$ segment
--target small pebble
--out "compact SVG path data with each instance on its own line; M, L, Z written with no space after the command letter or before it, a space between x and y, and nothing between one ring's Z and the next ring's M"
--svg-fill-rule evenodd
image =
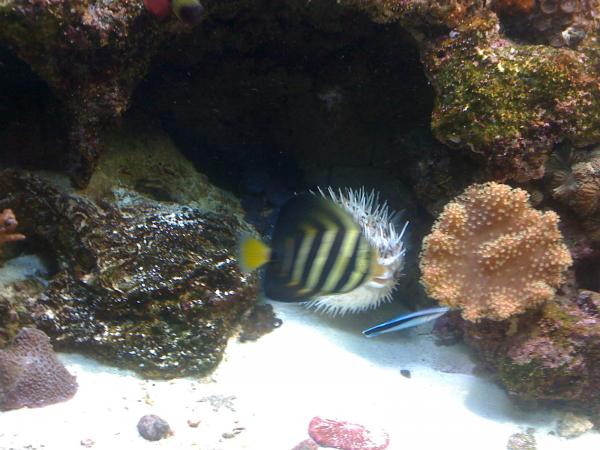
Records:
M401 375L406 378L410 379L411 378L411 374L410 370L405 369L401 369L403 370L400 370Z
M172 435L172 431L168 423L163 419L155 415L145 415L138 421L137 427L139 434L145 439L151 441L157 441Z
M593 428L593 423L586 417L582 415L577 415L567 411L557 424L557 432L559 436L567 438L573 438L581 435Z
M187 422L188 426L192 428L197 428L199 425L201 421L202 420L197 419L191 420L193 419L188 419Z
M242 432L245 428L241 427L236 427L238 428L234 428L231 432L226 432L222 434L222 437L226 439L230 439L235 437Z
M507 445L507 450L536 450L536 441L534 436L530 433L515 433L509 437Z
M94 446L95 442L91 439L87 438L89 439L84 439L80 441L80 445L86 448L90 448Z

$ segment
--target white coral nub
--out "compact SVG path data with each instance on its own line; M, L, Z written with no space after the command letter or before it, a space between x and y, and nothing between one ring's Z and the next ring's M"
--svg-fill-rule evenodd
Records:
M390 300L403 270L405 251L402 239L409 222L405 222L399 233L394 224L396 213L389 210L387 202L379 203L379 195L373 190L368 194L364 188L357 190L348 189L335 191L331 187L325 192L319 188L319 192L323 197L333 201L348 211L360 226L364 235L373 248L377 250L379 265L385 268L385 273L373 275L357 288L349 292L337 294L324 295L308 302L309 306L332 315L361 312L366 310L373 309Z

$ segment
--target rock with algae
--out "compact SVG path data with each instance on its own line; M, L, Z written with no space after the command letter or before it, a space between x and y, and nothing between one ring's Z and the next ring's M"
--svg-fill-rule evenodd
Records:
M498 381L507 391L511 397L524 405L557 406L588 416L597 426L600 422L600 334L600 293L575 289L573 282L567 282L553 299L545 303L542 307L504 321L483 320L477 323L466 321L454 313L449 319L454 322L454 327L462 330L465 342L474 349L483 365L494 372Z
M1 173L0 194L22 211L22 228L31 238L43 242L55 259L58 270L45 289L27 309L33 322L51 336L58 348L83 352L123 367L131 368L148 376L160 378L207 373L217 365L227 342L243 314L254 302L256 291L254 280L239 273L234 257L237 235L244 226L236 202L174 156L175 148L165 149L166 138L134 142L134 138L121 136L108 141L106 148L119 148L117 153L107 152L106 166L101 159L97 179L92 179L87 191L73 191L65 179L8 170ZM145 142L146 157L140 164L146 171L118 162L128 162L127 150L141 148ZM178 177L185 177L187 192L178 190L171 184ZM193 193L203 194L188 204L177 203ZM153 189L141 182L141 175L151 178ZM112 187L107 179L113 172ZM165 152L172 157L163 158Z
M491 14L470 20L458 27L453 35L440 38L427 50L424 59L427 72L438 93L432 117L432 127L437 137L451 147L466 147L485 156L495 176L523 181L542 176L545 157L551 152L555 144L565 139L576 145L585 145L600 141L600 91L595 81L597 62L596 54L590 50L590 54L542 46L518 45L499 34L499 21Z
M183 67L191 67L203 58L196 50L203 48L213 55L223 48L233 48L245 55L276 39L290 39L287 31L281 32L281 23L300 29L307 24L333 34L343 25L337 18L347 16L349 5L367 11L376 22L398 21L412 33L420 47L424 68L437 95L432 117L432 128L438 139L452 147L468 149L484 157L496 178L511 178L522 181L542 176L544 159L556 143L565 139L578 146L600 142L600 89L596 82L600 58L596 32L597 4L591 0L544 0L531 7L531 1L399 0L340 0L333 8L331 2L305 2L288 0L275 9L270 2L216 2L206 6L206 25L214 27L208 35L197 33L178 40L168 53L175 54ZM83 185L89 180L100 151L98 131L103 122L113 121L127 107L131 92L163 42L180 33L182 25L175 22L161 23L144 10L142 1L104 2L97 0L57 1L22 1L6 0L0 4L0 43L12 49L51 85L64 104L71 122L69 133L76 155L76 179ZM538 4L544 19L551 15L551 28L556 31L557 24L567 24L559 33L574 49L526 44L537 41L512 35L503 11L512 10L525 14L526 30L534 29L539 21L534 10ZM334 82L317 88L329 109L339 109L345 93ZM384 95L402 99L405 87L385 86ZM351 26L360 39L365 28L354 25L365 20L357 17ZM293 86L307 81L293 80L284 84L295 95ZM229 22L236 20L234 30L214 25ZM207 120L224 113L208 108ZM315 50L322 53L331 43L325 42ZM368 78L376 77L379 71L367 70ZM232 71L233 77L240 78L237 64ZM339 139L346 140L348 127ZM380 50L383 54L395 45ZM297 58L304 58L301 48ZM291 21L300 16L301 23Z
M454 201L448 204L438 218L431 232L424 240L420 263L423 283L429 295L443 304L453 308L460 308L465 319L475 321L485 318L496 320L503 320L536 306L553 297L555 290L564 280L563 273L573 262L558 227L558 216L553 212L540 212L530 206L528 192L497 183L473 184Z
M566 412L557 424L557 434L562 437L569 438L575 438L585 433L594 427L593 423L585 416L575 414L571 412Z
M32 328L23 328L7 348L0 350L0 410L8 410L26 407L41 407L67 400L74 396L77 390L77 382L57 358L53 351L48 338L42 331Z
M89 180L100 153L99 130L105 123L113 123L127 109L131 93L139 80L145 74L150 61L162 41L174 30L154 19L144 8L142 1L130 0L117 1L85 0L64 1L60 0L2 0L0 4L0 45L7 47L32 67L37 74L50 85L58 98L62 101L69 123L69 138L72 148L72 170L77 182L84 185Z
M575 50L542 45L529 45L506 34L506 28L492 9L493 3L427 0L344 0L342 4L349 4L367 11L378 21L389 22L398 21L413 32L421 48L424 67L436 93L435 105L432 114L432 128L437 138L451 147L468 149L483 156L495 178L523 181L542 177L544 159L557 143L566 139L578 147L600 142L600 88L597 84L600 48L595 35L597 24L593 19L586 26L590 31ZM598 14L597 5L591 3L587 14L592 17ZM523 2L504 2L529 9Z

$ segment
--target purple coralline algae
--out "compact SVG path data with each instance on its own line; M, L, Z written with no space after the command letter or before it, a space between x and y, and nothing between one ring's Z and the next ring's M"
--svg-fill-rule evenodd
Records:
M74 396L77 391L77 383L75 377L71 375L55 355L46 334L39 330L31 328L23 328L7 348L0 350L0 410L4 411L26 407L41 407L68 400Z

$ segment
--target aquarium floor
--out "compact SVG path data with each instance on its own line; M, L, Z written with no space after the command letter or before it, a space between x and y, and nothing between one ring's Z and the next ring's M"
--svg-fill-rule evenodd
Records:
M395 312L389 309L357 317L330 320L297 306L276 304L275 309L284 322L280 328L255 342L244 343L232 342L222 365L209 379L195 380L150 381L139 378L132 373L111 368L77 355L63 354L61 358L78 379L80 392L69 402L39 409L25 409L0 413L0 449L68 450L85 448L114 449L290 450L307 437L307 425L314 416L347 420L386 430L390 437L390 449L417 449L505 450L509 436L533 426L538 450L600 448L600 433L589 433L568 441L549 434L554 428L557 416L553 411L526 413L513 407L502 390L484 378L472 375L473 364L464 348L436 346L427 328L370 339L363 338L358 331ZM135 424L144 414L157 414L170 423L175 435L157 442L147 442L138 435ZM402 375L401 370L410 370L410 378Z

